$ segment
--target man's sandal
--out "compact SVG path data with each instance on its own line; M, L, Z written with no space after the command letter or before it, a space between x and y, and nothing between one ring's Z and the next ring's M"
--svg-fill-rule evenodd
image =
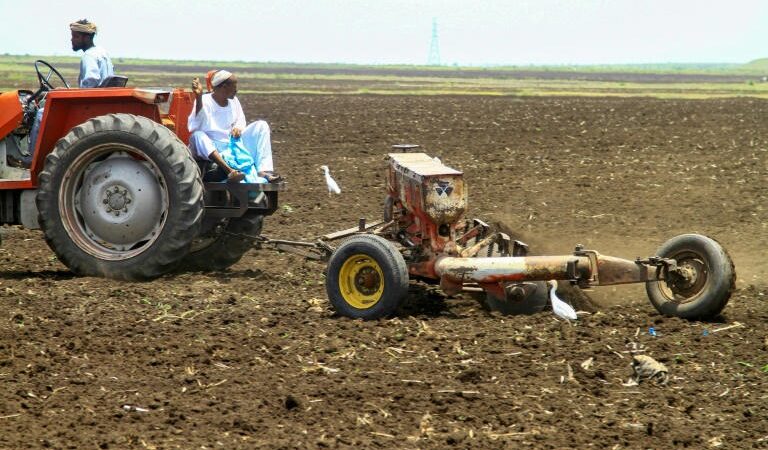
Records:
M269 174L265 177L269 183L277 183L283 181L284 179L281 175L275 174Z
M284 178L280 175L277 174L273 172L268 172L264 171L266 172L259 172L258 175L264 178L269 183L275 183L279 182L284 181Z

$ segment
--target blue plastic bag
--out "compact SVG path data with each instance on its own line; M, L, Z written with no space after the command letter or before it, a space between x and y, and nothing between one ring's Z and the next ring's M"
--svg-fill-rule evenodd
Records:
M226 146L220 146L219 152L226 163L233 169L243 172L245 175L243 182L248 183L265 183L266 179L259 176L252 154L243 146L240 138L231 137Z

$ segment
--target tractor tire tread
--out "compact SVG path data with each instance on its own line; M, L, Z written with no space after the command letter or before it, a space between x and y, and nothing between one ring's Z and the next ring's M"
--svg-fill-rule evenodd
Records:
M186 253L193 237L197 235L203 214L203 186L198 169L187 148L169 129L145 117L121 113L95 117L75 127L57 142L53 150L46 158L44 167L39 176L39 188L36 202L39 213L39 221L47 243L61 261L77 274L131 280L155 278L170 271ZM160 236L150 249L131 259L136 261L103 261L84 252L68 236L59 216L58 205L59 186L56 180L62 179L67 170L66 161L73 157L73 148L83 141L104 135L106 132L117 139L122 133L142 139L150 147L154 147L157 158L163 159L170 177L166 182L166 186L176 189L167 214L166 223Z
M252 240L248 238L221 234L210 244L198 250L191 251L178 267L179 271L219 271L224 270L239 262L248 251L254 247ZM256 214L246 212L243 216L230 219L225 228L227 232L256 236L261 234L264 216L260 213Z

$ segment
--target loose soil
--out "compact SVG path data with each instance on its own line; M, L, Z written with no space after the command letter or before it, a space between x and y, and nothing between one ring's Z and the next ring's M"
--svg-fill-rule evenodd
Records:
M384 156L392 143L417 143L449 165L463 170L469 187L470 215L514 230L537 251L567 254L576 243L619 257L650 256L664 241L679 233L698 232L717 238L735 259L739 287L721 317L712 322L693 322L657 315L640 286L595 289L591 294L597 306L573 324L556 319L549 310L533 316L504 317L484 311L473 298L446 298L434 287L413 283L406 303L395 318L369 323L335 316L325 299L323 265L291 255L254 250L226 272L173 274L151 282L131 283L73 276L49 251L40 232L4 227L0 259L0 448L391 448L768 448L768 266L765 261L768 238L768 102L755 100L668 101L648 99L468 97L282 96L242 96L248 119L264 118L272 125L277 168L290 182L279 211L265 222L265 235L306 240L382 216ZM669 383L626 386L633 354L650 355L669 367ZM327 163L343 194L328 196L319 166Z

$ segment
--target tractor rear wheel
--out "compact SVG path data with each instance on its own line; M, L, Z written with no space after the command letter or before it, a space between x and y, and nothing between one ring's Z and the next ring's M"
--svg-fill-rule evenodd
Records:
M646 283L646 291L651 302L660 313L669 316L675 316L687 319L710 319L716 317L723 310L735 288L736 275L733 262L723 247L716 241L703 235L693 234L685 234L670 239L658 249L656 256L675 260L679 271L671 274L668 280L650 282Z
M94 118L74 128L56 144L39 176L37 203L40 224L49 245L61 261L77 274L131 280L155 278L170 271L187 253L193 238L197 235L203 214L203 187L198 168L185 145L167 128L144 117L127 114L112 114Z
M253 248L254 240L245 236L257 236L261 233L263 222L263 217L261 213L246 212L243 216L224 220L218 219L216 223L209 226L210 230L202 235L194 241L188 254L180 265L180 270L191 271L218 271L226 269L239 261L249 249Z
M393 244L385 239L375 235L358 235L347 240L333 253L329 261L326 279L326 291L331 304L338 313L348 317L368 320L391 316L396 312L402 301L407 296L409 279L407 266L403 257Z

